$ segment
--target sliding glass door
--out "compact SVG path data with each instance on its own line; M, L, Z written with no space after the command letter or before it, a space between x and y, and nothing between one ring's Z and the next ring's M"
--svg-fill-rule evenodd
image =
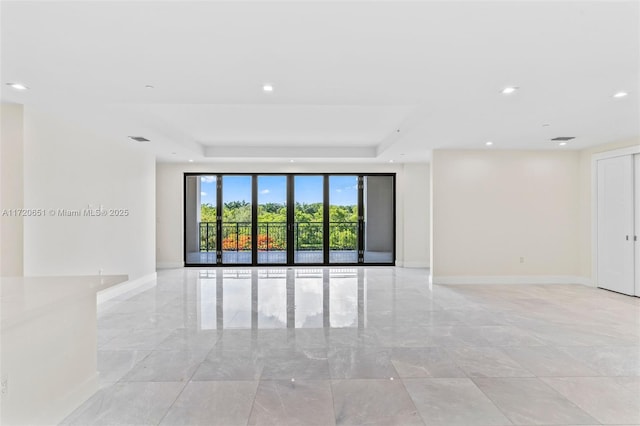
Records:
M252 176L224 175L222 179L222 236L222 264L251 264L253 243L252 234Z
M295 204L293 228L294 248L294 264L324 264L324 176L304 176L294 176L294 200Z
M329 176L329 263L341 263L352 264L358 262L359 217L358 210L359 176Z
M208 174L186 173L184 181L184 258L186 266L209 265L342 265L369 264L394 265L395 256L395 176L390 174Z
M185 181L185 263L190 264L217 264L218 237L217 226L217 175L196 175L194 176L186 176Z
M287 264L287 258L287 176L280 176L262 175L257 177L257 189L258 209L257 220L258 224L257 231L257 247L258 253L257 260L258 264Z

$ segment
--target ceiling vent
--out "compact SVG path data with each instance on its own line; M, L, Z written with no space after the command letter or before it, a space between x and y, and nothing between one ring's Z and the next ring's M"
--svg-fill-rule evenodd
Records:
M129 136L129 138L138 142L149 142L150 140L140 136Z
M574 137L568 137L564 136L562 137L557 137L550 140L553 141L568 141L576 138Z

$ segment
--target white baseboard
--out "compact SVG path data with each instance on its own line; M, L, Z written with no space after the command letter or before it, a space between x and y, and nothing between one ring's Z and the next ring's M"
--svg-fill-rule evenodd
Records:
M185 267L183 262L158 262L156 265L156 269L172 269Z
M483 284L481 285L496 284L504 285L511 284L517 285L528 284L579 284L589 286L593 286L592 280L586 277L566 275L551 276L543 275L524 275L522 276L433 276L432 280L434 284L454 285L459 284L465 285L470 284Z
M588 277L580 277L576 276L576 282L583 285L596 288L597 286L593 279L592 279Z
M408 268L429 268L429 262L419 261L407 261L403 263L403 267Z
M155 272L136 279L127 281L112 287L108 288L97 293L97 305L100 305L105 302L125 294L132 296L146 290L150 289L156 285L157 273Z

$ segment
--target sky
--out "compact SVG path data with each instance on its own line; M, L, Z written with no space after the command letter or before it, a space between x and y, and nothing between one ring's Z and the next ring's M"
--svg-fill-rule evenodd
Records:
M329 180L330 192L330 205L357 205L357 176L330 176ZM267 176L258 176L258 204L273 203L286 204L286 176L279 176L269 175ZM323 176L295 176L295 202L308 203L322 202L322 192ZM251 176L232 175L234 176L223 176L223 201L227 202L237 200L251 202ZM201 204L207 203L215 205L216 201L216 189L215 176L201 176Z

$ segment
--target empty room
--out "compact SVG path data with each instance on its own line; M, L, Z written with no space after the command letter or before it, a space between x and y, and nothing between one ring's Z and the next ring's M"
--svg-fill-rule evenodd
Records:
M0 303L0 425L446 425L640 425L640 1L369 1L243 1L27 1L0 1Z

